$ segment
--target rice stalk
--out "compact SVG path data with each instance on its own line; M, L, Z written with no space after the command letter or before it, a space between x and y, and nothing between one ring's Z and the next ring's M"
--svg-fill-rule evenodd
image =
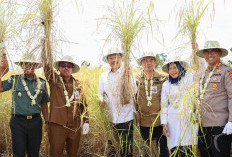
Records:
M41 18L41 24L43 25L44 33L44 38L42 43L43 51L42 56L41 54L43 64L47 64L52 66L53 56L51 46L52 46L51 39L51 34L53 19L53 12L54 8L55 0L41 0L39 3L39 7Z
M130 57L132 45L133 45L135 40L138 36L141 31L142 30L147 26L145 25L150 25L150 27L152 31L150 11L151 7L151 2L149 7L148 8L148 12L145 12L149 14L148 20L144 17L144 12L135 7L136 2L132 0L131 2L127 2L127 4L124 0L120 6L120 4L114 7L110 8L109 9L111 17L102 18L109 22L109 26L110 26L112 30L106 40L108 42L110 37L113 37L120 41L123 52L123 56L124 68L122 73L122 77L120 85L120 97L121 103L122 105L130 103L132 90L131 83Z
M196 43L199 31L199 26L203 18L204 17L209 6L209 5L214 2L212 0L205 4L205 0L193 0L189 1L185 0L185 1L183 4L183 5L178 12L179 18L179 22L178 27L179 25L179 30L176 36L176 37L180 35L187 35L191 43ZM195 70L199 69L198 57L196 55L197 48L193 48L192 51L192 68ZM214 13L214 8L213 11Z

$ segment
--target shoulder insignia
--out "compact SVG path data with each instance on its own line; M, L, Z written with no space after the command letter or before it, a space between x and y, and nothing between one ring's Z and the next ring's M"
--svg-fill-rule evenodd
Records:
M219 73L223 71L221 69L217 69L216 72Z
M232 72L229 72L229 77L231 81L232 79Z

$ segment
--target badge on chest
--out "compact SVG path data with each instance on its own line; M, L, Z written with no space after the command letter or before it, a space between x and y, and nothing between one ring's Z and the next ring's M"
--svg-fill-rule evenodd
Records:
M75 92L74 95L76 100L78 100L80 95L79 91L76 89L75 88Z
M157 91L158 89L156 85L153 85L152 88L152 94L157 94Z

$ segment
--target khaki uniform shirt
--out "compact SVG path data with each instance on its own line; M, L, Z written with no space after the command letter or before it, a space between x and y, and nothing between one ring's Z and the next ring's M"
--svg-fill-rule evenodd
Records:
M201 102L200 107L200 111L201 119L203 127L224 126L228 121L232 121L232 68L229 66L223 63L218 63L220 64L217 64L216 68L213 74L207 87L207 91L204 94L203 100ZM208 68L206 71L205 77L203 81L203 86L211 71Z
M138 90L136 98L137 101L136 106L137 109L140 113L140 125L144 127L150 127L154 126L155 127L160 125L160 118L159 116L161 108L160 101L161 103L161 91L163 82L167 80L167 77L158 73L159 72L154 72L153 82L152 101L151 99L152 104L149 108L147 105L148 101L147 102L145 86L144 79L145 81L145 76L142 71L142 73L141 74L137 76L136 81L138 88ZM150 80L148 80L148 92L150 95Z
M71 107L66 107L66 102L63 85L60 80L58 74L57 74L49 67L45 67L44 69L45 75L50 87L50 122L56 123L60 125L65 126L72 128L76 128L76 126L78 130L81 124L81 114L85 112L86 110L86 105L84 96L81 90L81 86L80 82L72 77L69 82L64 82L69 98L70 98L73 93L73 78L75 83L74 92L74 99L71 104Z

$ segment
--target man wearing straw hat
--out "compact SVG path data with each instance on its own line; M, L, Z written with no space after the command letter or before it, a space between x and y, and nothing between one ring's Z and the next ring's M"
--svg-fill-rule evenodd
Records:
M99 97L100 101L99 104L101 108L106 107L108 112L108 117L115 134L118 135L115 139L121 139L120 143L122 143L121 153L120 153L122 157L133 157L133 122L135 109L134 106L134 102L133 98L135 93L137 89L134 79L132 78L131 84L132 90L131 99L129 104L122 105L120 101L120 84L122 77L122 57L123 53L119 49L115 48L110 48L108 54L103 57L103 61L109 64L111 69L109 71L105 72L100 76L99 87ZM117 151L113 148L110 151L108 156L115 156ZM108 143L110 147L113 147L111 140Z
M201 124L199 130L199 135L198 143L200 151L201 157L220 157L229 157L230 155L231 144L232 122L232 68L225 64L220 61L220 58L225 56L229 53L226 49L222 48L221 49L218 41L206 41L203 49L196 52L197 56L204 58L208 65L200 80L200 89L199 87L200 99L199 103L200 105L200 120ZM216 149L213 143L214 136L222 133L226 134L222 136L217 140L219 146L220 152Z
M55 72L53 68L47 63L44 68L45 75L50 87L51 103L50 108L49 131L50 153L51 157L61 157L63 153L64 148L66 147L68 157L77 157L77 156L81 134L81 128L83 123L82 119L84 119L83 134L87 134L89 129L89 125L87 122L88 119L84 116L83 116L86 112L86 107L85 98L82 91L80 81L76 80L72 75L73 73L77 73L80 69L78 65L76 64L71 56L64 56L59 60L54 63L56 69Z
M161 91L163 82L167 80L167 77L159 73L154 70L156 63L156 58L152 52L145 52L142 57L138 59L139 64L143 67L143 71L136 77L136 83L138 87L137 95L136 99L137 101L136 105L137 111L137 125L140 125L140 129L142 137L146 141L150 144L150 140L155 141L157 145L158 148L159 145L160 151L160 156L163 157L168 157L169 155L168 149L167 146L167 140L165 135L163 135L163 128L160 122L160 119L159 114L161 109L160 105L161 97ZM152 153L154 153L154 146L152 146L151 154Z
M35 56L31 54L25 54L23 58L18 62L14 64L20 65L23 70L23 74L19 75L12 75L9 79L2 82L0 78L0 92L9 91L7 90L13 89L12 94L12 104L10 125L12 138L13 156L17 156L23 157L26 153L30 157L39 157L39 152L41 143L42 135L42 119L40 115L41 111L42 111L45 122L48 120L48 108L47 104L49 101L49 97L46 85L46 81L40 77L36 76L34 72L37 67L39 69L40 63L35 60ZM46 133L49 125L45 125L45 131Z

